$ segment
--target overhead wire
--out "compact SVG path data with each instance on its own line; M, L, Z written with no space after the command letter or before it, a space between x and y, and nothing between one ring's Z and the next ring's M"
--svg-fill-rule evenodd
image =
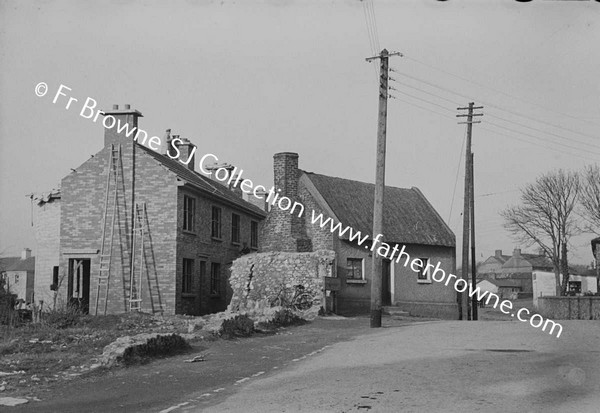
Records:
M600 126L600 124L593 122L574 116L564 113L556 111L552 109L536 103L525 100L514 95L509 94L504 91L492 87L475 81L472 79L461 76L440 68L434 66L409 56L404 55L404 59L410 60L440 72L456 78L476 85L483 88L487 89L532 106L536 106L542 109L562 116L592 124Z
M448 221L448 225L450 225L451 218L452 214L456 190L458 182L459 175L460 169L460 165L462 164L462 160L464 151L465 143L467 135L467 131L465 127L465 132L461 146L461 150L457 167L454 187L452 197L450 209Z
M560 129L596 140L598 139L598 137L585 133L581 132L545 121L541 120L507 109L495 104L480 99L479 102L486 105L511 114L517 116L556 128ZM424 80L410 75L400 71L395 68L391 68L393 72L410 79L444 91L462 97L466 99L473 100L472 96L469 96L464 94Z

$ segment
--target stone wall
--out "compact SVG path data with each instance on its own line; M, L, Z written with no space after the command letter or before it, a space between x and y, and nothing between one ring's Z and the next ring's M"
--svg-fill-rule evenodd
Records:
M335 257L335 252L328 250L321 250L314 252L297 253L279 252L257 253L244 256L234 261L231 268L230 284L233 291L233 295L229 307L229 311L245 311L265 307L270 307L270 301L283 291L291 298L295 291L294 286L303 284L305 291L313 295L313 308L323 306L324 298L324 276L332 276L332 268Z
M600 296L564 297L548 296L538 298L538 312L544 317L555 320L579 319L586 320L600 320Z

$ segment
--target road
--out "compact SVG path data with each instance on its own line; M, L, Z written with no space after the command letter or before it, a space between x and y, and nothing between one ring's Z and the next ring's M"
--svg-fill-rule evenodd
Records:
M564 333L559 339L523 323L506 321L462 322L456 321L439 321L412 325L362 336L352 341L340 343L294 367L273 376L253 381L224 402L212 405L183 407L182 411L229 412L450 412L600 412L600 321L563 321Z
M78 380L39 398L43 401L13 408L9 411L54 412L219 412L473 412L600 412L600 321L562 321L564 329L560 339L516 321L489 321L471 322L445 321L413 322L385 320L386 329L369 329L367 318L319 320L310 325L286 329L279 335L209 343L209 349L196 349L198 353L206 354L206 362L184 363L195 354L162 360L140 367L113 371L107 375Z

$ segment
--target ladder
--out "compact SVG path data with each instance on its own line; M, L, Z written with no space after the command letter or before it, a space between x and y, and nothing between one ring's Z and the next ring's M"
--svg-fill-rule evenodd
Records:
M146 223L147 219L146 202L140 205L136 203L135 208L135 212L133 224L132 247L130 282L129 307L129 311L141 311L142 307L142 295L143 275L145 271L145 257L144 240L146 232ZM136 272L136 250L139 246L139 268Z
M118 186L121 176L122 164L121 149L121 145L116 146L112 143L111 148L106 184L106 191L104 209L104 213L102 223L102 234L101 243L99 272L96 296L95 309L95 315L98 315L99 308L103 306L103 314L106 315L112 257L114 233L117 211L117 200ZM107 231L106 226L110 220L110 236L107 240ZM108 204L112 199L112 206Z

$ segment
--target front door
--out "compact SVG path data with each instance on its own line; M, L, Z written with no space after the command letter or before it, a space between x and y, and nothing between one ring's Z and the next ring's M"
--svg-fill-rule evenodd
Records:
M85 314L89 313L90 281L90 259L69 259L68 288L69 305L77 308Z
M383 259L382 262L382 306L389 306L392 304L391 301L391 261Z

